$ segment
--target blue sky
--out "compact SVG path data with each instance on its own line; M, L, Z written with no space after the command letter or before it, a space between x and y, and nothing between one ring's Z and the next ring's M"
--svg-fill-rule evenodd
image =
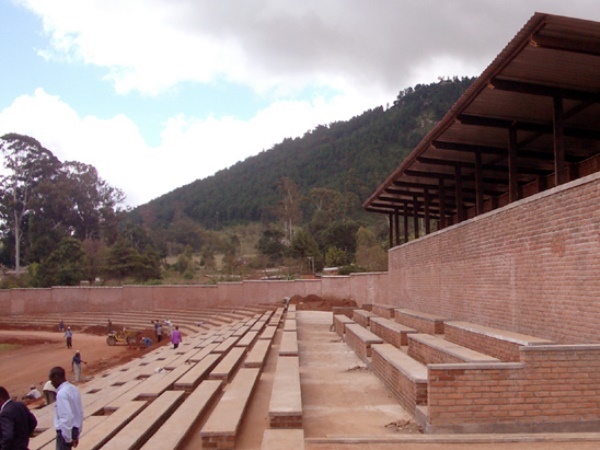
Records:
M455 0L447 3L436 0L303 0L249 0L234 2L193 0L0 0L0 136L11 131L34 137L64 161L75 160L94 165L108 182L126 192L128 206L140 205L178 187L206 177L273 146L285 138L301 136L318 125L351 118L370 108L393 103L398 91L418 83L431 83L441 76L477 76L536 11L600 21L600 2L593 0L503 0Z

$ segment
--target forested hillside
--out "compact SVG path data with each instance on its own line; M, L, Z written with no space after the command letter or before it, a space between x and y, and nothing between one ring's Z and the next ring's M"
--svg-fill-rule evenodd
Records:
M351 201L346 214L353 219L365 218L360 205L406 156L425 134L448 110L474 79L468 78L455 78L428 85L420 85L401 91L392 105L386 109L380 107L367 111L351 120L320 126L297 139L286 139L272 148L213 175L184 186L134 210L130 218L151 230L168 230L174 222L188 219L207 229L218 229L224 226L255 221L277 221L277 206L281 201L281 185L284 179L295 184L300 195L308 196L313 188L325 188L338 192ZM310 214L304 214L300 222L310 220Z

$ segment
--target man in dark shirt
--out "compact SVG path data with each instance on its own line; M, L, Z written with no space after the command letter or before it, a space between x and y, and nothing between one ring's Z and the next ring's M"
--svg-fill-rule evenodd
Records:
M23 402L11 400L7 390L0 386L0 450L25 450L28 448L29 438L37 425L37 421L35 417Z

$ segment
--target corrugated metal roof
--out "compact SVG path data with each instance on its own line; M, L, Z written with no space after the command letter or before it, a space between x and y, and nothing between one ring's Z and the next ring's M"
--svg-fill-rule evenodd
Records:
M516 130L518 189L533 183L545 182L554 172L554 136L555 98L561 98L563 111L565 162L576 165L600 154L600 23L540 13L536 13L532 17L438 123L363 205L367 210L382 213L428 216L432 219L439 218L441 208L447 217L457 213L455 193L460 192L462 205L468 209L474 207L477 188L476 167L477 154L481 159L480 188L487 203L506 196L509 190L509 173L508 154L510 129ZM439 193L441 184L445 194L443 206L435 198ZM460 174L460 189L456 190L457 166Z

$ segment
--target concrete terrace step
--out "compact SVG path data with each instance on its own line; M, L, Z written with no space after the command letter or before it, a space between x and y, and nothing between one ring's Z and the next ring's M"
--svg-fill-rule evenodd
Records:
M152 435L173 412L180 405L184 398L184 392L180 391L167 391L162 394L147 407L143 411L121 430L102 447L103 450L120 450L137 449L151 437Z
M381 317L371 317L370 324L370 331L385 340L386 342L391 344L398 348L408 345L408 335L410 334L417 333L417 330L406 326L394 321L394 320Z
M372 346L372 370L383 382L391 391L405 409L414 415L418 405L427 404L427 397L428 375L426 366L413 359L391 344L378 344Z
M235 448L235 439L246 409L258 379L260 371L255 368L242 368L238 372L233 380L227 387L223 395L200 432L203 448L208 449L230 449Z
M408 355L425 365L433 363L444 363L479 362L483 363L488 362L500 362L497 358L490 356L445 340L439 337L425 334L410 334L408 337Z
M302 428L302 408L301 389L298 357L278 357L268 414L271 428Z
M142 450L157 450L174 449L178 447L192 428L207 410L213 405L221 391L221 381L203 381L185 400L152 437L142 448Z
M104 418L104 420L97 426L88 430L87 421L84 421L84 431L78 449L83 450L96 450L100 448L138 415L148 403L144 401L133 401L124 405L120 408Z

